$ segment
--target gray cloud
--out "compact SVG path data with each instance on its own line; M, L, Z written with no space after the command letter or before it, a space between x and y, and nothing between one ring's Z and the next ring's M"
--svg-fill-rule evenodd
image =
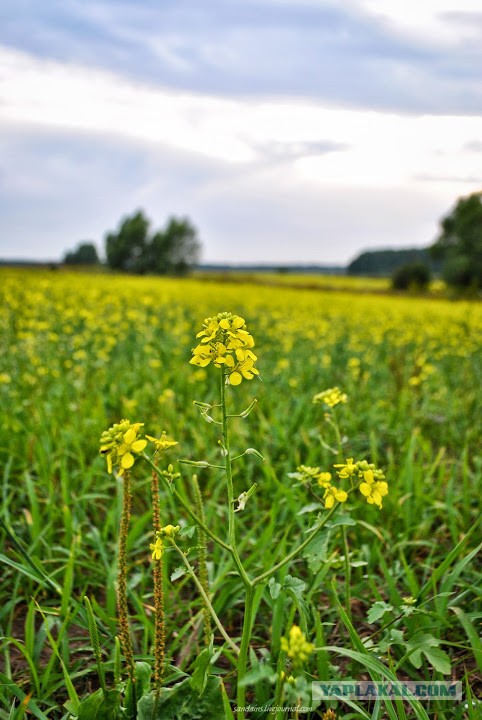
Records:
M412 112L478 112L482 106L480 70L482 62L482 44L474 38L447 48L444 44L403 33L380 17L364 14L352 4L342 5L251 2L227 2L219 0L174 2L97 2L78 0L67 4L58 0L43 4L25 0L21 18L17 0L5 0L3 10L5 18L0 31L0 41L43 56L114 70L134 79L190 90L227 95L307 95L353 107L387 108ZM459 28L480 20L480 14L448 13L440 18L449 28L454 21Z

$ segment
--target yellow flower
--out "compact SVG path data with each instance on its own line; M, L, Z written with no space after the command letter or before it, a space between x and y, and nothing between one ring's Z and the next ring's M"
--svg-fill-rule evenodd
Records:
M298 626L293 625L289 632L289 639L282 637L281 640L281 649L286 652L288 656L292 661L294 666L297 667L301 666L306 663L314 648L314 645L308 642L304 634Z
M366 497L368 504L376 504L381 510L382 506L382 498L388 494L388 485L386 481L375 480L373 470L369 469L363 472L363 481L359 486L360 493Z
M148 435L145 436L147 440L154 443L156 452L161 452L170 448L178 444L178 441L169 440L166 434L163 430L161 437L157 439Z
M357 463L353 463L353 458L348 458L344 464L335 464L334 467L337 468L342 468L339 470L337 470L337 473L340 478L344 479L352 477L358 470Z
M174 526L169 524L161 528L160 532L162 536L173 538L178 534L180 530L180 526L178 525Z
M118 467L118 473L121 477L126 470L131 468L135 461L134 453L137 454L143 451L147 444L147 440L136 438L139 430L145 423L136 423L132 424L127 420L123 420L119 423L116 423L106 431L103 432L100 440L101 444L100 453L106 456L108 472L112 473L114 465Z
M320 472L316 477L319 486L323 488L328 488L330 485L331 480L332 476L330 472Z
M318 404L323 404L327 406L332 408L339 404L347 402L347 396L344 392L343 394L338 387L333 387L335 388L330 388L319 393L313 397L313 403Z
M326 488L323 498L325 501L325 508L330 509L334 506L335 500L341 503L345 502L348 496L346 492L338 489L333 486L330 486Z
M163 550L163 544L162 539L158 537L155 542L154 544L150 544L150 548L152 552L152 559L159 560L162 558Z
M228 313L220 313L216 316L205 320L203 324L203 329L195 336L201 339L200 344L193 348L190 363L199 367L204 368L212 362L216 368L223 368L227 383L235 386L240 384L243 378L249 380L260 373L255 366L257 357L251 350L254 345L254 341L246 328L245 321L242 317Z

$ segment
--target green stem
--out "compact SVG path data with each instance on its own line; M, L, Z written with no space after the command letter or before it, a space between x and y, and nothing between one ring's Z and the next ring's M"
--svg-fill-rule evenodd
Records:
M302 552L303 549L309 544L319 531L323 528L326 523L332 516L341 503L336 503L329 511L327 514L314 529L310 532L305 540L297 547L270 569L256 577L252 581L252 586L256 585L272 576L281 568Z
M153 462L144 452L142 456L150 466L153 469L176 498L195 523L215 542L226 550L231 552L231 547L215 534L209 528L196 514L189 506L188 504L176 489L171 486L157 466Z
M205 533L198 526L197 530L199 543L198 548L199 576L200 582L204 589L207 595L209 592L209 582L206 555L207 550ZM197 477L194 473L192 478L196 501L196 508L199 516L205 523L205 518L203 500ZM209 647L212 629L211 631L210 613L205 605L204 610L204 621L203 626L205 642L206 647Z
M345 600L347 614L351 622L352 617L351 610L351 568L349 556L349 550L346 527L343 524L342 528L342 539L344 551L345 584Z
M155 634L154 645L154 682L156 690L156 704L157 702L164 672L165 652L165 625L164 602L163 573L163 562L162 557L154 560L153 571L154 597L155 612L154 629ZM158 477L154 470L151 475L151 484L153 527L155 538L161 529L159 488Z
M241 644L238 662L237 687L237 708L238 706L237 716L238 720L244 720L245 716L244 708L246 704L246 689L242 682L246 674L249 647L253 618L253 602L254 590L252 586L248 586L246 590L243 627L242 633Z
M226 387L224 370L221 368L220 378L222 418L223 440L225 455L225 467L227 484L228 502L228 540L231 547L235 548L236 544L235 533L234 504L234 489L233 484L229 440L228 423L226 401Z
M246 674L251 633L253 621L253 599L254 593L253 584L246 572L239 556L236 543L235 526L234 489L232 475L232 460L230 452L228 418L227 409L225 376L223 368L221 368L221 381L220 386L221 394L223 440L228 500L228 538L232 556L239 574L243 581L245 588L245 600L243 626L237 673L237 705L239 709L237 713L238 720L244 720L245 716L244 710L246 695L246 689L242 682Z
M185 554L178 546L174 539L168 538L178 553L190 576L193 580L203 599L203 600L223 638L226 642L237 655L240 655L240 648L229 638L214 609L210 600L195 573Z
M229 548L239 574L242 579L244 584L247 589L252 587L252 583L245 570L240 559L237 549L235 532L234 493L232 474L232 460L230 454L228 418L227 412L225 375L222 367L220 374L221 381L220 384L221 396L223 441L225 456L225 468L227 485L228 503L228 536Z

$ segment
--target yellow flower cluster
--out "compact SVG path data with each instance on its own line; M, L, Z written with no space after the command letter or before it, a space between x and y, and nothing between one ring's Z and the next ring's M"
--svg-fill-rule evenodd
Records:
M286 652L288 656L292 661L294 667L299 667L305 664L314 650L314 645L306 640L306 637L299 627L300 626L293 625L289 632L289 639L285 637L281 637L281 649Z
M155 438L151 436L147 435L145 436L148 440L154 444L156 453L164 451L178 444L178 442L169 439L164 431L163 431L160 438Z
M346 403L348 398L346 394L340 391L339 387L333 387L325 390L317 394L313 398L313 403L318 404L323 404L327 406L332 408L339 404Z
M338 464L333 466L340 469L336 470L338 475L341 479L356 479L359 481L358 488L369 504L376 504L381 510L382 506L382 498L388 494L388 485L382 470L376 468L373 463L369 463L365 460L354 462L353 458L348 458L344 464Z
M319 467L315 467L300 465L295 473L290 473L289 477L296 479L303 483L312 481L316 481L319 486L325 490L323 497L326 509L331 509L336 501L343 503L347 500L348 496L346 491L334 487L331 483L332 476L331 472L321 471Z
M158 532L156 538L155 542L150 544L150 549L152 553L152 559L161 560L163 552L164 547L163 542L163 538L167 537L172 539L178 534L180 530L180 526L166 525Z
M345 463L333 465L340 480L350 480L352 488L358 488L369 504L374 504L382 509L382 498L388 494L388 485L382 470L376 468L374 464L363 460L355 462L352 458L348 458ZM332 485L332 476L330 472L321 471L319 467L300 465L295 472L289 473L289 477L304 483L315 481L324 491L323 500L326 509L331 509L336 502L344 503L348 498L347 492Z
M123 420L119 423L116 423L107 430L102 433L100 440L101 445L100 449L100 453L106 457L108 472L112 474L114 466L118 468L118 474L123 475L125 471L129 469L134 465L135 459L134 455L143 451L147 444L147 440L138 437L139 428L143 426L143 423L131 423L127 420Z
M202 330L197 334L196 338L202 338L199 345L192 350L193 356L189 363L204 368L212 362L216 368L223 368L229 385L238 385L242 382L243 378L249 380L260 373L254 365L257 357L251 350L254 346L253 338L246 329L245 320L240 316L225 312L212 317L205 319Z

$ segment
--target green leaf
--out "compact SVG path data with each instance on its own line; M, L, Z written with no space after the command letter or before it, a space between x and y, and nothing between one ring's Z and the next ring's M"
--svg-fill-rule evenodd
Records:
M284 591L291 593L299 600L303 600L303 593L305 589L306 585L304 581L298 578L292 576L288 574L285 578L282 586Z
M181 529L179 533L179 537L186 537L190 539L193 537L197 529L195 525L191 525L185 527Z
M186 574L186 568L183 566L178 566L172 573L170 577L171 581L173 582L175 581Z
M307 559L308 567L311 573L316 573L320 568L320 566L328 562L328 553L330 537L330 532L321 532L315 536L305 549L303 555Z
M244 678L240 682L240 686L244 686L253 685L262 680L267 680L270 684L274 684L276 682L278 675L275 669L267 663L259 663L257 668L254 669L247 673Z
M335 519L331 520L326 523L325 528L330 529L335 527L344 526L354 526L358 523L349 516L347 515L338 515Z
M208 681L211 662L214 653L212 639L209 646L209 647L204 648L193 663L193 673L190 682L191 688L196 691L201 695L204 693Z
M297 515L302 515L307 513L311 513L318 510L322 509L324 507L321 503L317 502L313 502L308 504L304 506L298 511Z
M275 580L272 576L269 580L268 584L270 593L272 599L276 600L279 596L279 595L281 588L281 584L275 581Z
M104 692L100 687L98 690L80 703L77 713L78 720L115 720L118 714L118 710L120 706L120 698L118 690L111 690Z
M377 601L372 605L367 614L367 620L369 624L372 624L381 618L382 618L385 613L393 610L393 606L383 601Z
M407 648L410 652L409 659L411 663L415 668L419 669L422 664L422 654L426 656L427 661L439 672L443 674L450 674L451 670L451 664L450 659L446 652L439 648L440 640L429 634L419 634L407 643Z
M204 693L201 697L191 686L191 680L188 678L170 688L162 688L156 706L156 695L155 691L141 698L137 707L137 720L178 720L182 719L191 720L225 720L227 716L225 712L225 694L221 679L216 676L209 676Z
M135 664L136 690L137 696L139 699L143 695L148 693L150 689L150 681L152 672L152 668L147 662L137 661Z

